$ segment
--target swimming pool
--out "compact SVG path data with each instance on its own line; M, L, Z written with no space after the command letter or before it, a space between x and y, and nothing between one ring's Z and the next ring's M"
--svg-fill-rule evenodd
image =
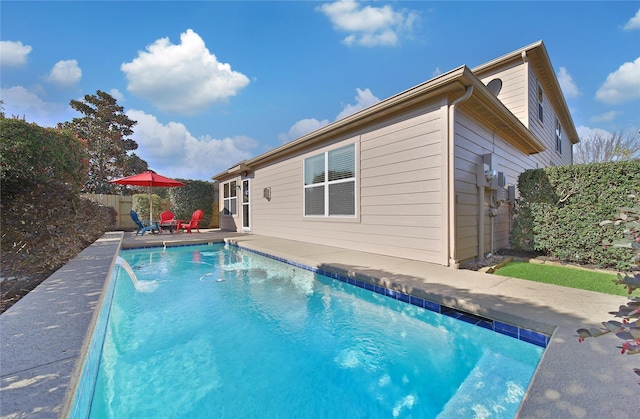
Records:
M84 381L74 404L73 417L351 417L513 417L542 354L543 348L383 295L393 293L353 285L235 248L216 245L125 251L121 255L132 266L141 285L138 291L121 269L109 284L103 311L85 368Z

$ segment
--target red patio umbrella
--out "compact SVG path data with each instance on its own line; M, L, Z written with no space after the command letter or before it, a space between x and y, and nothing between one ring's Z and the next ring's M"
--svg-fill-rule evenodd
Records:
M146 171L142 173L130 176L109 181L110 183L114 183L124 185L145 186L149 186L149 199L150 205L149 222L152 223L152 187L172 187L185 186L185 184L176 180L160 175L152 171Z

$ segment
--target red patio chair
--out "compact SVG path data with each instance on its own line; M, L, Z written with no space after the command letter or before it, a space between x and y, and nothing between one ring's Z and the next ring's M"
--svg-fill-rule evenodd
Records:
M160 213L160 219L158 223L162 230L169 230L172 234L175 230L177 232L180 228L180 221L176 220L173 212L169 211L164 211Z
M166 222L167 221L171 221L175 220L175 216L173 212L169 211L164 211L160 213L160 223Z
M197 210L193 213L190 221L182 220L178 221L178 230L187 230L188 234L192 232L192 229L196 229L199 233L199 224L203 217L203 210Z

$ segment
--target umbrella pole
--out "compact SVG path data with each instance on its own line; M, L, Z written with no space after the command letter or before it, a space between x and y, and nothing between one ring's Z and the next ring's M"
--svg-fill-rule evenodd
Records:
M149 222L149 226L153 225L152 224L152 188L150 184L149 189L149 195L150 207Z

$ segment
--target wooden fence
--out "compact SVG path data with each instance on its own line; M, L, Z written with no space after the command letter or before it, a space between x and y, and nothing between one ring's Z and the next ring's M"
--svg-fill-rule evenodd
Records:
M82 197L90 199L102 205L114 208L117 214L116 221L116 228L119 230L134 230L137 228L130 215L133 205L133 200L132 196L109 195L103 194L82 194Z
M84 197L92 200L102 205L114 208L117 214L116 223L116 229L128 231L137 229L135 224L131 218L130 213L133 207L133 197L131 196L112 195L102 194L80 194ZM219 228L219 220L218 203L214 201L213 206L212 219L210 224L207 228ZM160 210L166 210L170 209L170 203L169 199L161 199Z

